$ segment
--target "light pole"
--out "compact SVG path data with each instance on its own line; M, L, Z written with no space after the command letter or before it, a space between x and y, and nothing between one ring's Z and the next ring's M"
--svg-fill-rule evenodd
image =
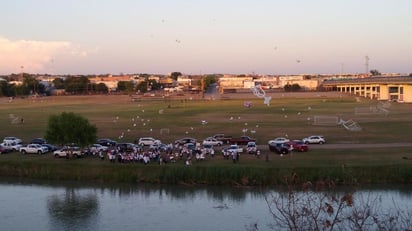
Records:
M20 79L20 81L23 81L23 72L24 66L19 67L21 68Z

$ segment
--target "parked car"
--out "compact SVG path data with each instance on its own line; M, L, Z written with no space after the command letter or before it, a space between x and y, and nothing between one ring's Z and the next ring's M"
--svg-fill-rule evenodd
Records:
M248 136L242 136L238 138L232 138L229 143L232 144L243 145L247 145L247 143L253 141L253 142L257 141L255 139Z
M12 143L21 144L22 142L22 140L16 137L8 136L10 137L6 137L3 139L3 143Z
M214 138L220 141L221 141L226 144L229 144L231 139L234 137L230 136L227 136L224 134L216 134L211 137Z
M108 138L100 138L102 139L98 139L96 143L101 145L110 147L111 145L111 147L116 146L117 142Z
M294 140L292 141L291 141L284 143L288 145L291 146L294 151L303 152L307 152L309 149L308 145L306 144L301 140Z
M5 142L1 144L6 150L7 148L7 152L15 152L20 150L20 149L23 145L21 143L17 143L13 141L7 141L9 142Z
M269 141L269 142L276 143L284 143L289 142L291 141L287 138L283 137L278 137L274 139Z
M20 147L19 151L23 154L40 154L38 155L44 154L48 152L48 148L39 144L28 144L27 146L21 147Z
M280 143L270 142L269 140L268 144L269 148L270 151L275 152L278 154L288 154L290 152L291 148L290 146L284 143Z
M238 155L243 152L243 148L242 147L237 145L238 144L234 144L222 149L222 153L224 158L226 159L233 158L234 155Z
M6 148L1 144L0 145L0 154L6 153L10 152L10 150Z
M224 149L224 151L231 153L235 152L237 153L241 153L243 152L243 148L241 146L234 144L235 145L230 145L230 146Z
M80 151L82 150L78 147L72 146L66 146L62 148L53 152L54 157L58 158L63 157L69 157L70 153L73 157L78 158L80 157L84 154Z
M215 155L215 151L212 145L208 144L204 145L203 144L202 152L206 154L207 155L215 156L213 155Z
M204 139L202 143L204 145L220 146L223 145L223 141L219 140L216 140L218 139L211 137L207 137L209 138Z
M33 139L30 143L33 144L41 144L42 145L47 143L47 141L43 138L37 138Z
M117 147L120 152L127 152L129 153L133 151L136 147L136 145L132 143L119 143L118 142Z
M58 147L54 145L46 143L44 144L40 144L43 146L47 148L48 150L48 152L52 152L58 149Z
M256 154L258 149L257 150L257 146L256 142L248 142L247 147L246 145L246 150L248 154Z
M104 146L100 144L96 143L97 144L92 144L87 147L83 149L83 152L86 154L96 154L100 152L100 151L105 152L108 150L108 146Z
M149 146L156 143L160 144L161 142L161 141L152 137L142 137L138 139L135 143L142 146Z
M190 143L196 145L197 141L196 139L187 137L186 138L182 138L175 141L175 145L184 145Z
M306 144L322 144L326 143L326 141L324 137L325 136L317 135L314 135L307 137L301 140Z
M154 143L151 145L150 145L149 149L152 150L166 151L169 150L169 146L166 144L156 142Z

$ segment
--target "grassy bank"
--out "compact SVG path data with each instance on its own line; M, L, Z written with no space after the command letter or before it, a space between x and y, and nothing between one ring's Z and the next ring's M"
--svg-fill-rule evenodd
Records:
M154 161L147 165L140 163L112 163L107 160L102 161L95 157L88 156L84 158L71 160L63 159L56 159L49 154L40 156L36 155L24 155L16 153L0 155L0 176L8 176L52 180L70 180L92 182L152 183L193 185L198 184L245 186L257 186L280 185L285 184L291 175L295 175L294 183L314 182L332 180L337 184L378 184L393 183L408 184L412 183L412 164L410 159L405 159L405 155L412 152L410 148L403 148L397 153L388 155L389 149L375 149L373 160L369 155L370 150L365 150L354 156L344 152L325 150L314 150L309 153L296 153L282 157L275 154L270 154L268 162L263 158L258 159L252 155L242 155L240 161L236 164L219 156L211 157L203 161L194 161L192 166L185 166L183 159L173 163L160 165Z
M201 100L189 96L178 99L170 99L133 101L127 96L84 96L50 97L35 99L17 99L12 102L5 98L0 98L0 138L7 136L16 136L26 141L45 135L48 116L66 111L81 114L98 127L98 136L111 138L121 142L133 142L136 138L144 136L153 136L167 143L183 137L192 137L201 140L218 132L233 136L247 135L255 137L260 145L265 145L269 139L286 135L291 139L298 139L315 134L323 134L329 143L388 143L411 142L412 133L410 113L412 109L410 104L392 103L387 109L389 114L365 113L355 113L356 108L375 108L380 102L365 99L357 100L353 97L340 94L324 96L314 93L312 98L298 98L286 95L273 95L270 106L263 104L263 100L253 96L248 98L226 98L222 100ZM56 159L49 154L41 156L15 153L0 155L0 176L28 177L42 179L108 182L147 182L152 183L238 185L270 185L283 183L286 177L296 173L298 182L332 179L339 183L412 183L412 148L398 147L395 148L382 148L327 150L312 149L307 153L298 153L281 157L271 153L269 163L263 159L268 150L262 150L262 158L257 160L254 156L242 155L240 163L235 164L218 156L202 162L196 162L191 166L184 166L183 161L177 163L160 166L154 163L146 166L139 163L129 164L110 163L89 157L75 160ZM362 131L356 132L347 131L341 126L313 126L313 117L318 115L323 116L336 116L345 120L353 119L362 127ZM15 118L24 118L24 124L16 122ZM249 109L243 105L246 101L253 105ZM204 119L208 124L201 123Z

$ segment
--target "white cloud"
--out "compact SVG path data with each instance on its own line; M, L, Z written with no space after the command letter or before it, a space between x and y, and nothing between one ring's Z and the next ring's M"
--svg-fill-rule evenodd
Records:
M45 41L23 40L15 40L13 41L0 36L0 74L18 73L23 69L24 72L31 73L46 73L51 71L51 62L53 62L53 58L57 56L72 56L83 57L87 56L87 52L86 52L74 47L70 42L64 41Z

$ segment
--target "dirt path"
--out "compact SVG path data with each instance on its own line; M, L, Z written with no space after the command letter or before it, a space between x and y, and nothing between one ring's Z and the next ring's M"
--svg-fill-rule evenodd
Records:
M362 144L358 143L344 143L340 144L322 144L324 145L311 144L309 148L314 150L319 149L354 149L373 148L387 148L406 147L412 147L412 143L379 143L375 144L367 143Z
M360 144L362 143L343 143L339 144L321 144L323 145L315 144L310 144L309 146L309 150L324 150L351 149L364 149L383 148L393 148L408 147L412 147L412 143L377 143L379 144L366 143ZM268 149L268 145L259 145L259 149L267 151Z

